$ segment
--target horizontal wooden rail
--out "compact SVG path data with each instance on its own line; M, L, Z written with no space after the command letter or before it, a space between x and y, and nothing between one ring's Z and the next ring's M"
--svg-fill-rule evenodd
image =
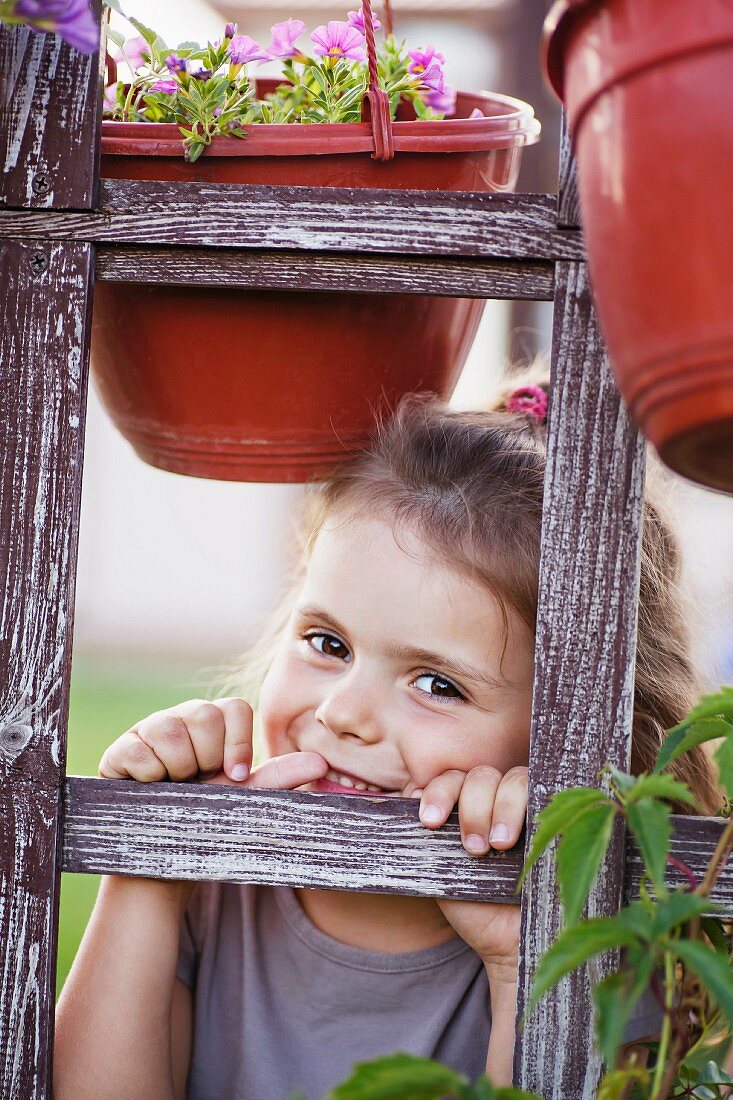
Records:
M519 902L515 890L522 863L522 843L508 853L493 852L481 859L469 856L462 847L456 813L439 831L428 831L418 823L418 804L410 799L320 795L303 792L249 790L215 785L157 783L151 784L72 777L65 783L62 870L69 872L126 874L154 877L259 883L509 902ZM676 816L672 852L700 879L725 823L721 820ZM719 877L713 898L733 917L733 874L729 870ZM627 893L638 896L642 867L640 856L631 842L628 846ZM687 879L670 867L669 886L685 885Z
M304 258L302 253L235 249L227 251L198 248L146 248L139 246L99 245L96 251L96 280L194 286L224 286L232 288L264 288L311 291L351 291L507 299L552 300L554 292L554 266L550 261L534 263L509 260L461 259L310 253Z
M557 228L555 195L460 193L286 187L120 180L102 180L99 207L96 212L78 213L0 209L0 236L155 246L185 245L217 249L298 250L305 252L359 252L543 261L584 260L582 236L578 230Z

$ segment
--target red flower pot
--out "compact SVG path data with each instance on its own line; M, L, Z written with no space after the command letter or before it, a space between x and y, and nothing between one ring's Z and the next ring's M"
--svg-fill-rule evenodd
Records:
M145 461L172 472L229 480L295 482L321 474L345 452L363 445L372 430L374 408L393 405L403 393L424 389L449 395L469 351L484 306L482 301L427 296L245 290L99 282L95 287L92 369L98 391L116 426ZM522 147L537 140L539 128L530 106L502 95L458 95L458 117L442 122L399 121L394 124L395 158L384 164L371 159L372 139L369 124L254 125L245 140L217 138L195 164L184 160L176 125L103 122L102 177L236 183L439 190L509 191L515 187ZM485 118L466 117L478 106ZM201 342L194 348L190 333Z
M620 389L633 415L666 464L685 476L717 489L733 491L733 86L733 0L557 0L546 22L545 63L549 82L565 102L577 157L581 210L595 300Z

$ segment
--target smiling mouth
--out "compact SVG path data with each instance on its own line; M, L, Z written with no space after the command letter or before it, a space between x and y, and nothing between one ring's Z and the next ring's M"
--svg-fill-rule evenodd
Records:
M355 795L369 795L398 797L402 792L398 790L390 790L346 774L337 772L330 767L325 777L317 780L309 785L311 791L318 793L335 793Z

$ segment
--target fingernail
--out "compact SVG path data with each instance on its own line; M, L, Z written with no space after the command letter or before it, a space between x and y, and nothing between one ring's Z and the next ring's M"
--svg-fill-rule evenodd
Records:
M232 766L231 771L231 778L237 781L247 780L250 770L246 764L240 763Z
M421 798L424 789L418 788L413 791L410 796L412 798Z
M489 838L490 842L499 841L505 841L509 839L510 833L509 828L506 824L500 823L493 826Z
M486 840L478 834L470 834L466 836L464 844L469 851L480 853L485 851L487 846Z
M421 813L422 820L427 823L436 823L442 820L443 814L440 808L435 805L430 804L425 806Z

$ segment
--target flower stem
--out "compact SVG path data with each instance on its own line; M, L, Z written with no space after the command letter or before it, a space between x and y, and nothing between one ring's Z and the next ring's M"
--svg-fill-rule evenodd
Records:
M658 1050L652 1089L650 1100L660 1100L665 1062L671 1034L671 1015L673 1007L675 987L674 961L672 955L668 950L664 952L665 973L665 1014L663 1022Z

